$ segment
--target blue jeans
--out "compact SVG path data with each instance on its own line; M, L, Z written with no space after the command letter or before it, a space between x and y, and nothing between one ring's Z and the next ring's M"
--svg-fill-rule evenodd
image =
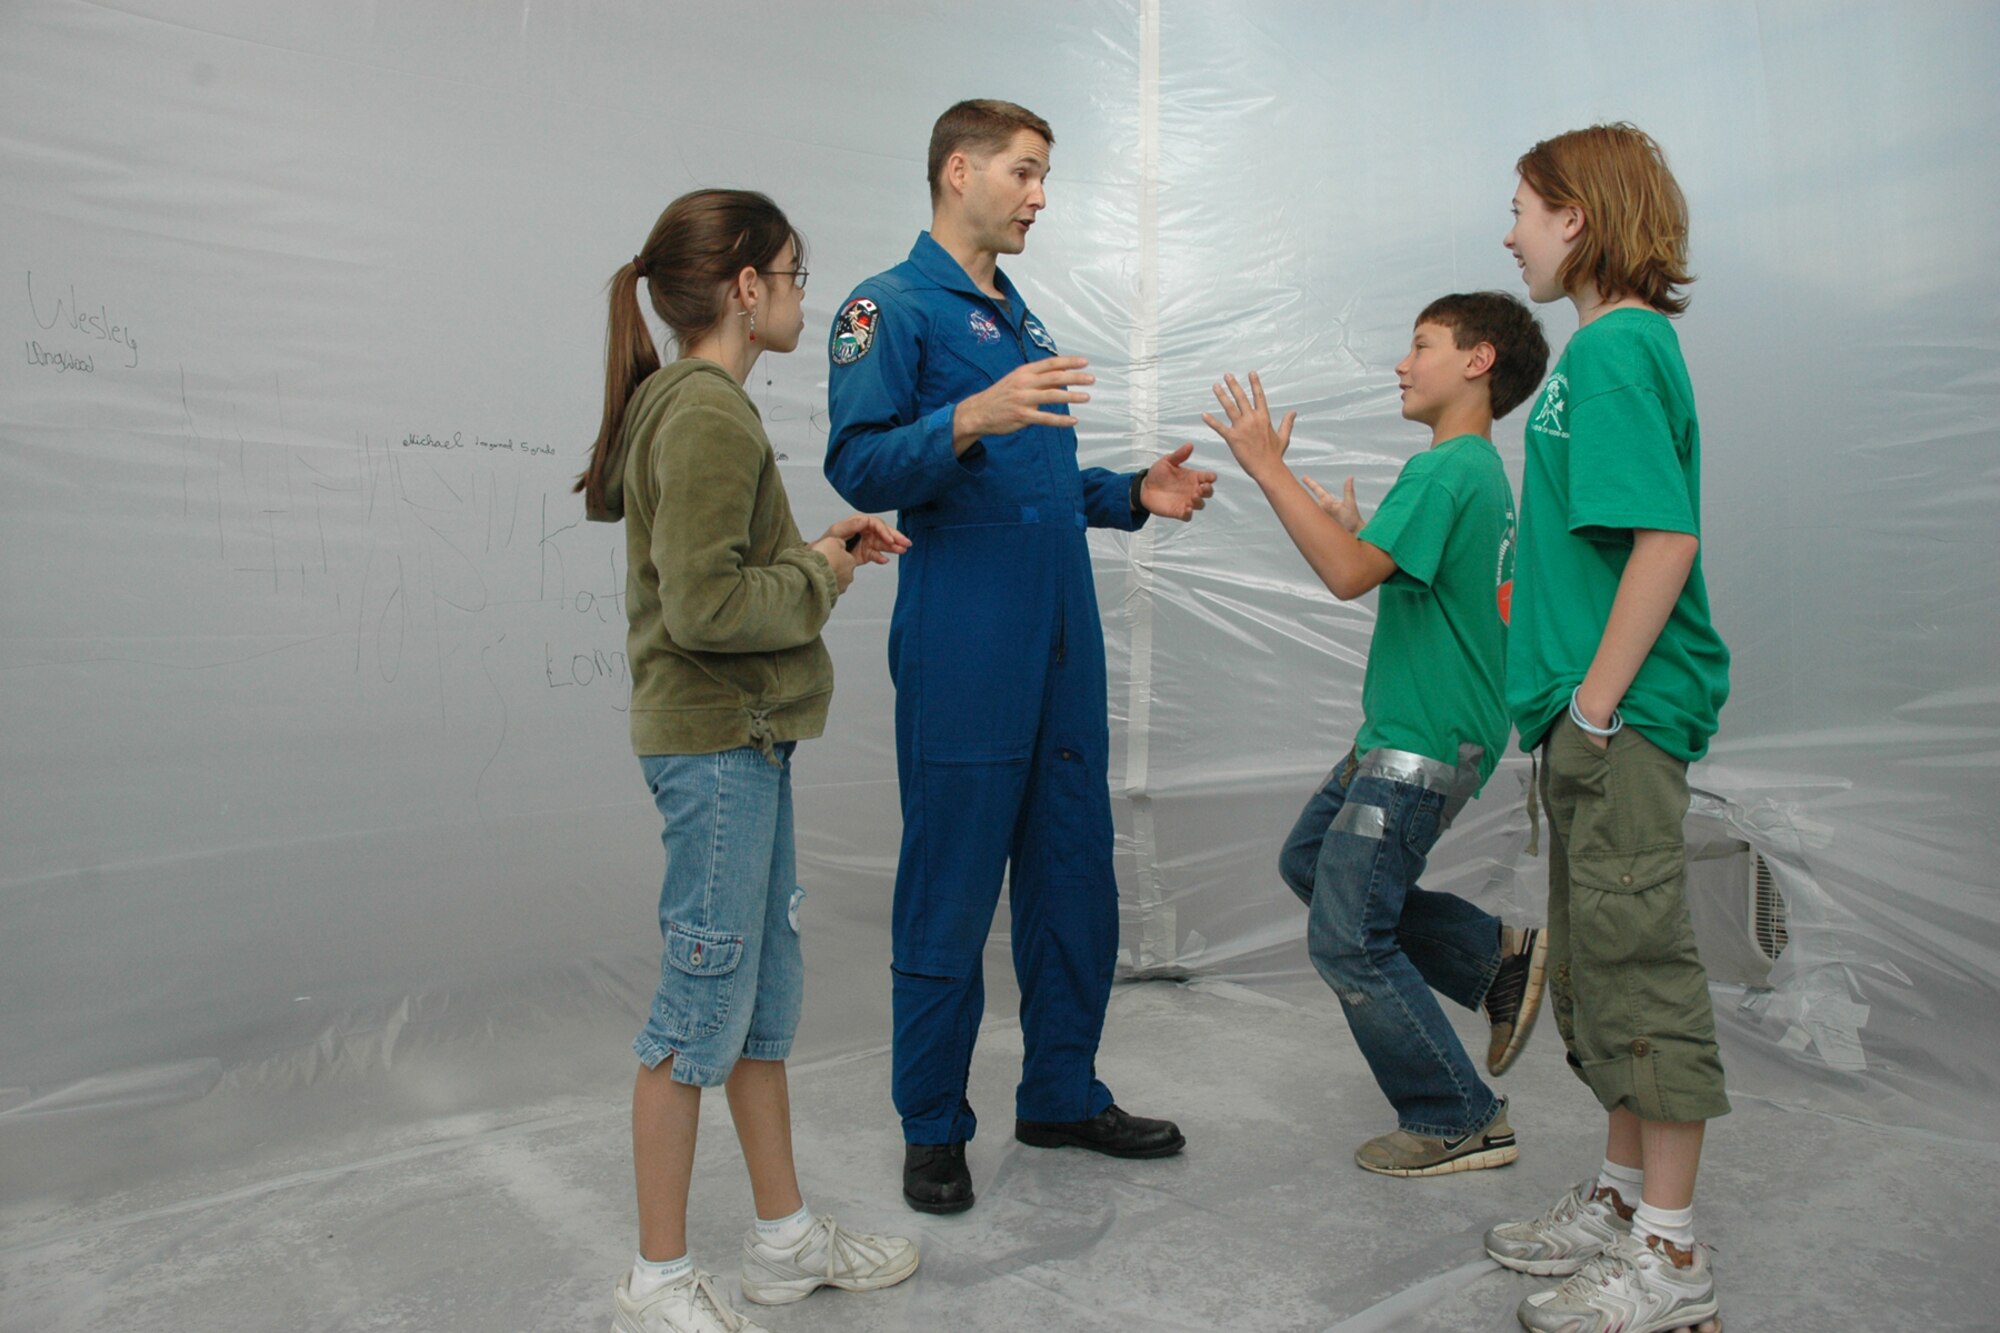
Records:
M1309 908L1308 950L1315 967L1337 994L1357 1044L1406 1132L1453 1139L1485 1126L1498 1110L1498 1099L1483 1082L1432 993L1433 989L1469 1009L1478 1007L1499 965L1499 920L1454 895L1417 888L1429 852L1442 831L1447 797L1439 791L1358 772L1356 757L1350 752L1305 806L1279 857L1283 880Z
M660 985L634 1051L649 1069L672 1057L672 1080L702 1087L724 1083L737 1059L782 1060L788 1056L802 1007L803 969L796 918L803 891L796 884L790 761L794 743L775 746L775 763L751 746L710 754L641 756L641 766L662 818L667 863L658 905L663 947Z

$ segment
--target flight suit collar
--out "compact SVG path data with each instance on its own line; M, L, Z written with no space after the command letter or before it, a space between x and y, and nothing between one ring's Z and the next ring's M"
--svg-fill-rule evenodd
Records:
M1018 291L1004 272L996 268L996 284L1007 299L1004 303L995 302L989 294L979 289L957 260L937 242L927 230L921 232L909 256L909 262L922 274L942 287L985 302L1000 311L1018 336L1021 332L1027 308Z

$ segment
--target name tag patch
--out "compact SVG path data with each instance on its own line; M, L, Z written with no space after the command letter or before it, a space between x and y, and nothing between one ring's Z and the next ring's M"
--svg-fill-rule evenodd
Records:
M1057 353L1057 344L1035 316L1029 314L1024 321L1024 330L1028 339L1036 346L1053 355Z

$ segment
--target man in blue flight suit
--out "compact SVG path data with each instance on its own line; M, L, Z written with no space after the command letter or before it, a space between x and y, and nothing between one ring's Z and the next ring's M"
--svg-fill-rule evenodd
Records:
M1055 342L996 264L998 254L1019 254L1041 208L1053 136L1046 121L1011 103L978 99L951 107L934 126L928 164L934 219L906 262L861 284L839 311L829 344L831 436L824 472L843 497L867 511L898 510L913 547L902 559L889 643L904 824L893 911L894 1098L906 1133L904 1196L914 1209L959 1212L974 1202L963 1150L977 1124L965 1092L983 1001L981 958L1007 868L1025 1053L1016 1103L1016 1138L1035 1147L1077 1146L1124 1157L1170 1156L1185 1144L1176 1125L1124 1113L1093 1071L1118 948L1103 643L1084 528L1136 529L1153 513L1186 521L1211 493L1216 474L1184 467L1189 444L1133 475L1079 467L1071 404L1088 402L1086 361L1058 354Z

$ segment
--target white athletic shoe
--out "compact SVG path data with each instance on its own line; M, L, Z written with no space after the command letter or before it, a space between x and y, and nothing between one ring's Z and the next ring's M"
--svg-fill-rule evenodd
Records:
M1608 1199L1595 1195L1595 1179L1574 1186L1541 1217L1517 1222L1500 1223L1488 1230L1483 1243L1490 1258L1513 1270L1539 1276L1565 1276L1577 1272L1585 1263L1631 1232L1631 1222L1620 1214Z
M805 1236L794 1245L782 1249L761 1238L754 1228L745 1236L742 1283L744 1297L765 1306L800 1301L823 1285L850 1291L875 1291L904 1281L917 1269L919 1255L916 1245L906 1238L858 1233L841 1228L830 1216L815 1216Z
M1718 1308L1709 1264L1704 1251L1696 1246L1690 1266L1679 1268L1653 1243L1627 1233L1554 1289L1530 1294L1518 1307L1517 1316L1523 1327L1535 1333L1659 1333L1695 1326L1715 1317Z
M615 1314L611 1333L769 1333L762 1327L737 1312L714 1288L712 1275L697 1269L686 1277L668 1284L648 1296L634 1302L628 1291L629 1276L621 1280L615 1292Z

